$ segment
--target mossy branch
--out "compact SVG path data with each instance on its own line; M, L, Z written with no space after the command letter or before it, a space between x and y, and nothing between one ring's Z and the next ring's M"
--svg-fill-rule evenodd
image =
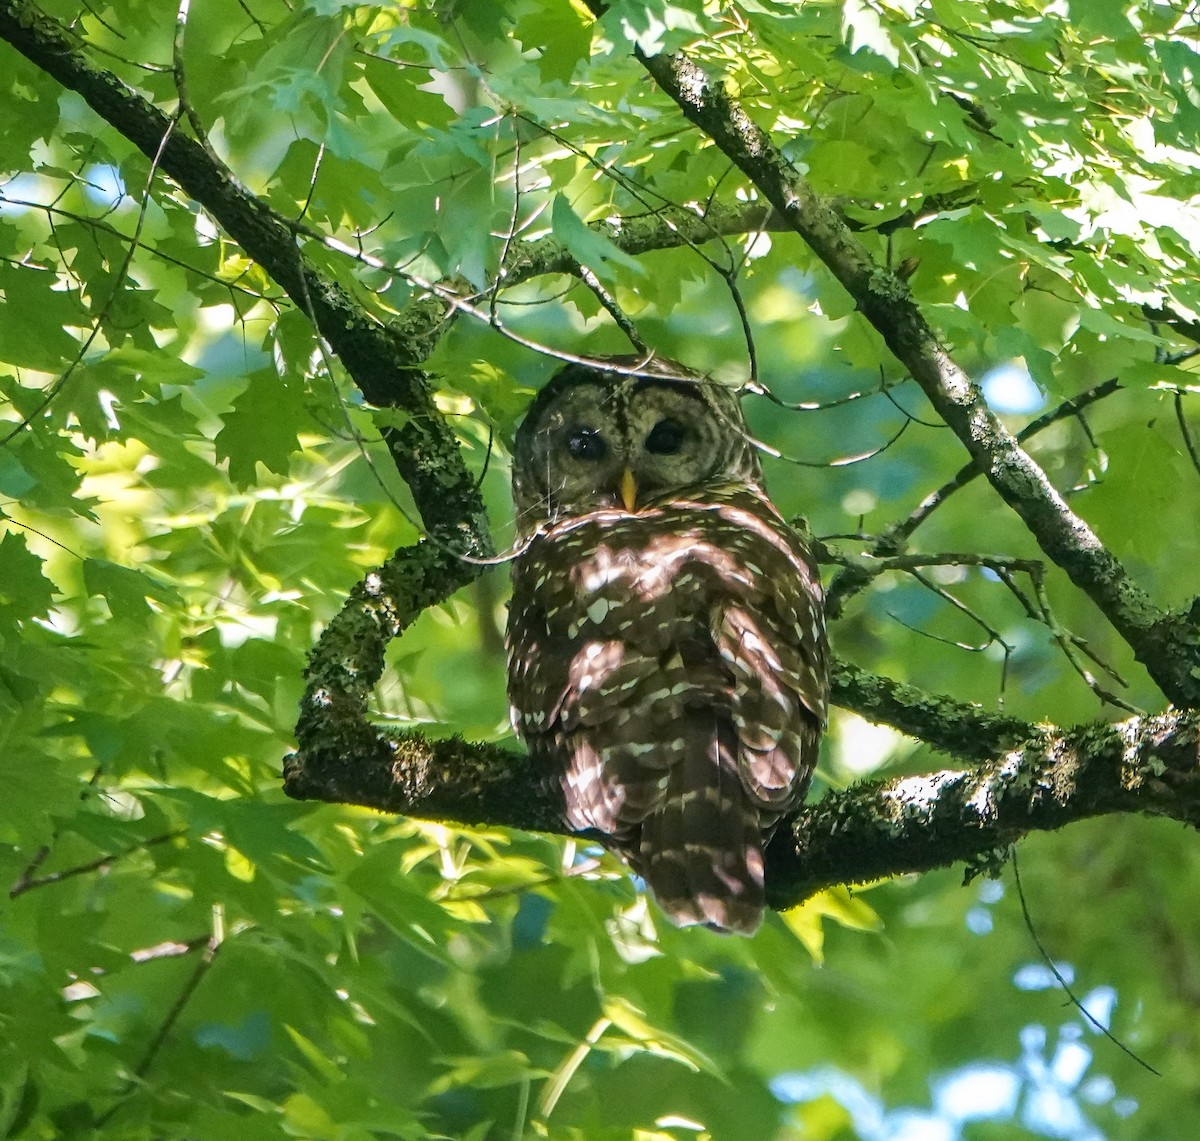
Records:
M85 100L98 115L158 163L307 313L370 402L405 410L404 426L387 434L397 469L410 486L431 538L401 552L359 584L312 654L296 752L286 763L286 788L292 796L358 803L421 817L556 831L562 814L557 795L525 757L500 748L388 733L367 721L368 695L382 672L384 647L424 609L475 577L478 567L455 554L490 551L482 502L420 364L445 325L447 308L438 298L421 298L390 324L381 323L304 254L301 232L245 189L212 152L174 127L175 119L91 61L68 30L26 0L0 0L0 38ZM993 715L838 663L834 699L870 719L899 727L973 767L863 785L827 796L789 820L769 849L769 882L775 906L786 906L829 884L859 881L962 861L978 863L1027 832L1107 812L1152 812L1195 824L1200 820L1196 716L1177 712L1066 732ZM983 403L978 390L955 366L919 313L904 283L877 267L834 206L817 198L760 130L688 60L673 56L642 59L656 80L751 178L771 205L694 212L671 208L612 227L609 236L630 253L699 242L748 229L790 227L808 240L918 381L1000 494L1017 510L1047 553L1098 603L1168 695L1183 705L1200 695L1198 608L1169 615L1154 607ZM502 283L579 268L553 239L512 245Z
M922 775L867 782L827 794L784 822L767 850L768 894L772 907L785 910L826 887L925 871L959 862L979 868L1029 832L1057 829L1076 821L1107 813L1148 813L1200 825L1200 715L1175 712L1065 731L996 718L948 699L915 691L841 663L834 672L837 702L894 724L922 724L924 737L965 744L972 759L988 744L1001 745L985 763ZM285 766L285 788L291 797L353 803L423 819L561 833L562 799L554 785L533 769L530 757L493 745L472 745L459 739L429 740L416 734L375 732L371 741L332 736L319 748L292 755ZM1013 734L1026 734L1010 746Z
M1200 633L1188 616L1160 610L1089 527L1068 505L1041 469L987 405L978 386L958 367L921 313L905 281L879 265L832 204L817 194L769 137L728 94L721 76L712 77L682 53L649 56L636 50L637 57L659 86L750 180L836 277L893 353L906 368L1002 499L1018 514L1042 549L1101 610L1170 700L1180 707L1200 707Z

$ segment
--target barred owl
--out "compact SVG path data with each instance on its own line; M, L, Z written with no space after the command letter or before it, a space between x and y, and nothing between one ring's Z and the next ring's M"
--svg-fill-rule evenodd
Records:
M759 926L764 905L764 846L778 820L802 801L815 762L828 700L827 651L820 585L808 543L786 524L768 499L735 393L661 359L630 374L572 365L561 371L533 402L516 436L512 477L519 538L526 544L513 566L513 596L508 624L509 692L514 726L548 779L560 781L570 828L596 831L639 872L671 921L750 933ZM611 358L614 369L633 369L638 358Z

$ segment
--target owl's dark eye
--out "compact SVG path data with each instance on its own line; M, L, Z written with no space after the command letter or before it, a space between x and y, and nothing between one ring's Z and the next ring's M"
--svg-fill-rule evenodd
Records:
M607 453L607 445L599 430L591 427L581 426L572 430L567 439L567 448L571 455L579 460L596 461L603 459Z
M678 421L671 419L662 419L652 428L645 441L647 451L659 455L671 455L677 453L682 445L687 431Z

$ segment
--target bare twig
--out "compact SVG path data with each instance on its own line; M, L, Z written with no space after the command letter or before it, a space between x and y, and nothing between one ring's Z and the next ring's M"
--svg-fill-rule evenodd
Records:
M1085 1007L1072 990L1068 982L1045 948L1034 927L1020 876L1017 851L1014 847L1011 852L1011 861L1019 903L1026 928L1040 956L1071 1003L1093 1027L1139 1065L1157 1077L1163 1076L1160 1072L1141 1058L1121 1041Z
M216 156L209 140L203 123L188 97L183 55L184 40L191 0L179 0L172 46L172 71L179 103L179 110L187 120L197 140L215 162Z

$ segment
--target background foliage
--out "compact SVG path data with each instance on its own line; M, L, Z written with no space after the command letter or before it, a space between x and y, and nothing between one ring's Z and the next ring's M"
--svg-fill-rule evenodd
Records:
M1024 921L1012 871L962 887L958 871L823 894L744 941L664 927L616 861L561 839L385 818L364 810L287 802L278 788L310 646L358 578L420 532L379 432L398 414L374 413L315 337L306 314L146 157L55 81L5 46L0 53L0 791L0 1136L163 1138L682 1137L974 1141L1040 1137L1192 1139L1200 1084L1200 943L1195 838L1178 824L1123 817L1090 822L1023 844L1020 871L1036 935L1094 1021L1067 1003ZM729 88L820 192L833 196L880 262L902 267L923 310L1014 427L1113 377L1120 387L1029 445L1055 483L1162 606L1192 597L1200 548L1194 339L1200 328L1200 40L1189 4L935 0L613 4L599 21L573 3L210 0L177 14L141 0L43 6L74 28L94 62L172 112L182 74L195 122L243 185L294 224L295 242L383 323L435 286L458 305L426 363L503 545L508 534L507 441L528 395L559 366L552 354L628 351L594 288L561 272L494 287L521 242L561 242L659 352L734 382L756 375L795 411L751 401L754 429L785 458L767 462L773 496L843 555L903 516L967 458L829 274L796 237L766 230L755 190L649 80L631 53L685 50ZM1037 722L1116 718L1051 636L1066 628L1109 668L1085 661L1104 689L1134 707L1159 708L1163 698L1085 597L1047 569L1052 629L988 570L960 564L876 578L832 631L840 653L880 673ZM505 738L502 567L423 617L395 644L375 705L379 719L489 740ZM1037 547L982 479L932 513L917 550L1036 558ZM925 771L943 763L921 744L842 712L834 720L816 792L877 772ZM724 235L624 252L590 222L650 221L667 205L729 210ZM1101 1024L1160 1074L1099 1035Z

